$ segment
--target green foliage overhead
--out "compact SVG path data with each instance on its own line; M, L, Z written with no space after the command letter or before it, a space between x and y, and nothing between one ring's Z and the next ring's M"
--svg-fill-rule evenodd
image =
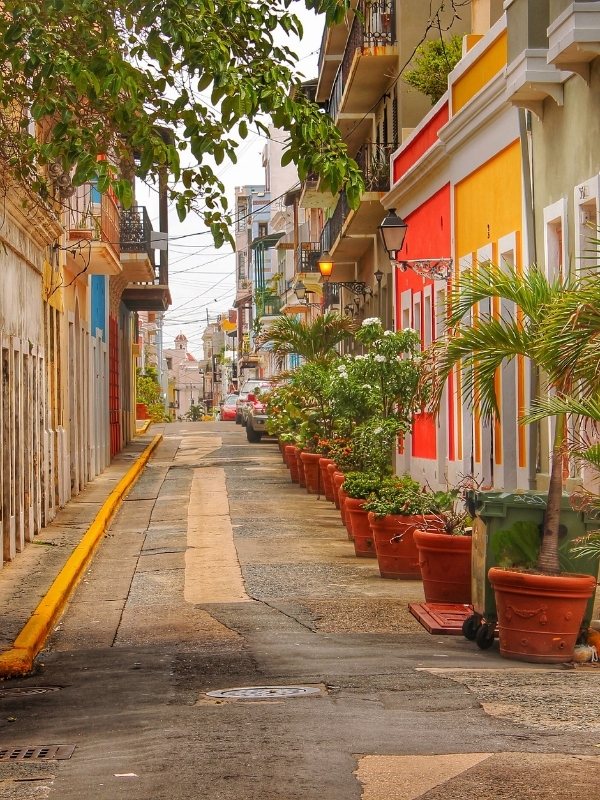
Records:
M31 0L5 0L0 18L0 99L0 158L10 179L25 186L32 197L53 195L52 176L70 175L75 186L97 177L100 192L112 186L123 206L132 204L132 177L155 182L163 169L170 179L170 198L182 219L191 209L199 209L219 246L229 234L223 187L214 170L227 158L235 162L238 142L247 137L250 123L266 134L269 120L290 135L283 160L296 162L301 179L313 171L333 193L345 187L351 203L357 204L362 186L361 174L329 117L306 97L295 69L297 58L288 45L278 43L285 34L302 35L301 21L290 10L290 0ZM329 22L341 20L350 0L304 0L307 7L323 14ZM41 123L42 138L30 134L31 117Z
M456 35L446 40L439 38L428 40L418 47L414 59L414 67L404 73L403 78L410 85L429 97L434 105L441 98L448 88L448 76L462 57L462 36Z
M318 315L313 321L306 321L292 316L282 315L257 339L257 344L261 347L269 346L275 357L279 366L283 365L286 357L295 354L309 361L321 361L326 362L334 360L338 357L335 347L341 342L351 337L356 325L347 317L342 317L334 312L328 312Z

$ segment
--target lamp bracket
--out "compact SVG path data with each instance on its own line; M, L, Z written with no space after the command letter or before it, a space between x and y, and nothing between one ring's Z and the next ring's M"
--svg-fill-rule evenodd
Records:
M329 286L346 289L356 295L363 295L363 297L370 296L372 295L372 290L365 282L359 281L342 281L342 282L326 281Z
M423 277L435 280L442 280L446 281L452 276L453 258L438 258L436 259L393 260L395 264L403 271L411 269L417 274Z

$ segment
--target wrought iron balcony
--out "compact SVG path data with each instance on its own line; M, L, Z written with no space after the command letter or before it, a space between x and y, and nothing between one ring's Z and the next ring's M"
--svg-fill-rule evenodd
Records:
M321 247L320 242L301 242L297 250L296 261L296 273L320 273L317 262L321 252Z
M334 305L339 305L340 301L340 288L339 284L325 282L323 285L323 303L324 309L327 309Z
M384 144L380 144L368 142L361 147L356 157L357 164L360 168L364 178L365 184L365 190L368 192L386 192L390 190L390 156L398 147L398 143Z
M341 65L338 70L329 101L329 114L335 121L340 111L342 98L350 75L357 52L363 55L371 54L378 55L378 49L390 46L396 43L395 0L360 0L359 5L360 14L354 17Z
M146 207L142 206L134 206L129 209L121 211L121 250L125 253L145 253L153 264L154 262L154 251L151 245L151 239L152 225Z
M326 222L321 235L320 244L321 252L330 251L340 235L345 221L350 211L345 191L342 191L338 202L330 219Z
M120 212L115 196L112 192L101 194L94 183L89 182L77 187L73 196L68 201L69 206L68 210L67 225L69 239L73 241L87 241L91 243L88 268L89 274L118 274L121 270L119 259L120 249L120 229L121 225Z

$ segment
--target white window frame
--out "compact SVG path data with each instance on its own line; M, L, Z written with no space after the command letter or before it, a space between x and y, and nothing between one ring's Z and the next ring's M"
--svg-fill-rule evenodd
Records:
M569 272L568 255L568 237L567 214L567 198L561 198L560 200L544 208L543 212L544 230L544 271L549 281L558 276L559 272L559 256L562 263L563 278ZM556 225L560 224L562 235L562 244L560 254L552 237L552 227Z
M598 246L594 255L593 249L585 240L593 237L599 226L600 218L599 204L600 188L600 176L596 176L574 187L574 243L575 261L574 268L577 275L582 271L582 266L597 264L599 255ZM589 220L582 219L585 213L585 206L595 202L595 212ZM592 227L587 226L588 221Z

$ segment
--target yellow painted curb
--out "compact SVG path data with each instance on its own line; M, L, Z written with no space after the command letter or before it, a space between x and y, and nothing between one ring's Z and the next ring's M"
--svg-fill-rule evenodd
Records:
M31 672L34 659L44 645L48 635L60 617L70 596L84 573L96 549L108 527L124 496L135 482L155 449L164 437L158 433L112 491L81 541L76 547L60 572L15 640L12 648L0 655L0 678L18 677Z
M136 428L136 435L141 435L147 432L148 429L152 423L152 420L147 420L138 428Z

